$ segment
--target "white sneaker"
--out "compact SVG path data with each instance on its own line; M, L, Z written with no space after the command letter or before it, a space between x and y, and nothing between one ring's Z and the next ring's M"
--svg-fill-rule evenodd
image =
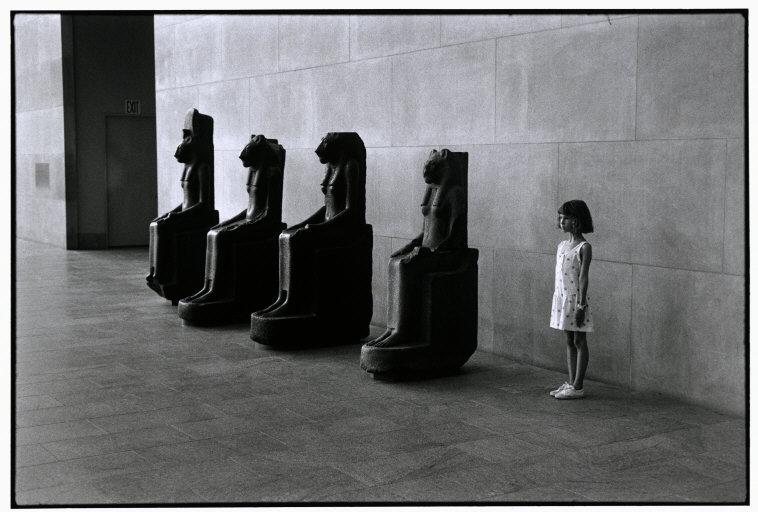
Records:
M576 390L571 384L569 386L555 395L555 399L576 399L584 397L584 389Z
M562 383L558 388L553 390L549 392L550 396L556 396L557 394L565 389L571 385L567 382Z

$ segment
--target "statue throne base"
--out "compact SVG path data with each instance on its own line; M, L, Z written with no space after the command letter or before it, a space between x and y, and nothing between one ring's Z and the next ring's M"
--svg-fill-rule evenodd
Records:
M209 268L210 262L218 261L222 256L207 254L206 259L206 281L211 280L209 287L179 301L178 306L178 315L186 325L219 325L231 323L242 323L248 321L252 312L268 305L276 298L278 287L278 237L285 225L281 224L278 228L254 231L244 240L231 240L217 247L209 245L209 249L230 252L225 259L228 263L223 268ZM227 274L220 277L220 271Z
M431 377L455 372L471 357L477 346L478 296L478 249L468 248L459 251L453 265L435 265L419 277L420 303L414 305L389 304L390 313L387 330L379 337L366 343L361 349L360 364L363 369L379 379L397 380ZM389 297L398 301L399 268L390 263L390 288ZM396 328L398 315L408 315L416 320L416 328L411 332ZM398 311L399 307L406 307L407 311Z
M183 219L179 222L172 222L172 218L151 222L149 229L150 235L149 255L150 261L150 274L146 276L147 285L161 296L171 301L174 306L183 298L202 288L204 281L206 245L206 235L209 229L218 223L219 215L217 210L208 210L192 216L191 225Z
M291 275L288 266L293 262L295 255L290 255L283 245L280 254L282 288L276 301L268 307L251 315L250 339L262 345L276 349L300 349L359 342L369 334L369 326L372 314L371 276L373 238L372 227L366 224L340 238L343 242L313 249L311 275L298 275L306 281L311 293L308 301L303 297L289 296L293 288L288 282ZM307 293L302 283L292 283L301 294Z

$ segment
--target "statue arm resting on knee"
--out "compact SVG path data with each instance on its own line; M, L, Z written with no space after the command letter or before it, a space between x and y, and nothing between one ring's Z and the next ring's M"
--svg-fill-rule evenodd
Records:
M323 223L325 219L325 206L323 206L311 216L300 223L290 227L286 230L290 231L302 229L309 225L318 224Z
M166 213L157 217L150 222L159 222L165 220L171 214L175 214L181 211L182 209L182 204L179 204L178 206Z
M221 229L241 221L245 219L246 215L246 210L243 210L238 214L210 228L214 230Z
M413 249L417 247L421 248L423 239L423 232L415 238L410 241L410 242L400 249L391 254L392 259L393 258L405 255L410 253Z

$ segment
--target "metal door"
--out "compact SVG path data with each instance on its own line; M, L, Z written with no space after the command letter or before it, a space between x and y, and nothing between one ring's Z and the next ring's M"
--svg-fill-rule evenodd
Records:
M106 139L108 242L108 247L131 246L143 246L149 243L149 222L156 217L157 207L157 176L155 122L155 117L127 116L106 116Z

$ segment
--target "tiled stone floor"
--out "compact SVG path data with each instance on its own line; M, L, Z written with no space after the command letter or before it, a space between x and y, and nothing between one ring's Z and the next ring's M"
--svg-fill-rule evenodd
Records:
M146 249L93 252L71 252L19 240L17 250L16 412L15 497L18 504L74 504L216 502L676 502L742 502L745 498L745 421L657 396L635 394L589 381L587 399L560 403L546 393L564 377L558 373L519 364L491 354L477 352L459 375L418 382L394 383L376 381L358 368L359 345L294 352L265 351L249 342L247 325L212 329L183 327L172 306L145 286Z

